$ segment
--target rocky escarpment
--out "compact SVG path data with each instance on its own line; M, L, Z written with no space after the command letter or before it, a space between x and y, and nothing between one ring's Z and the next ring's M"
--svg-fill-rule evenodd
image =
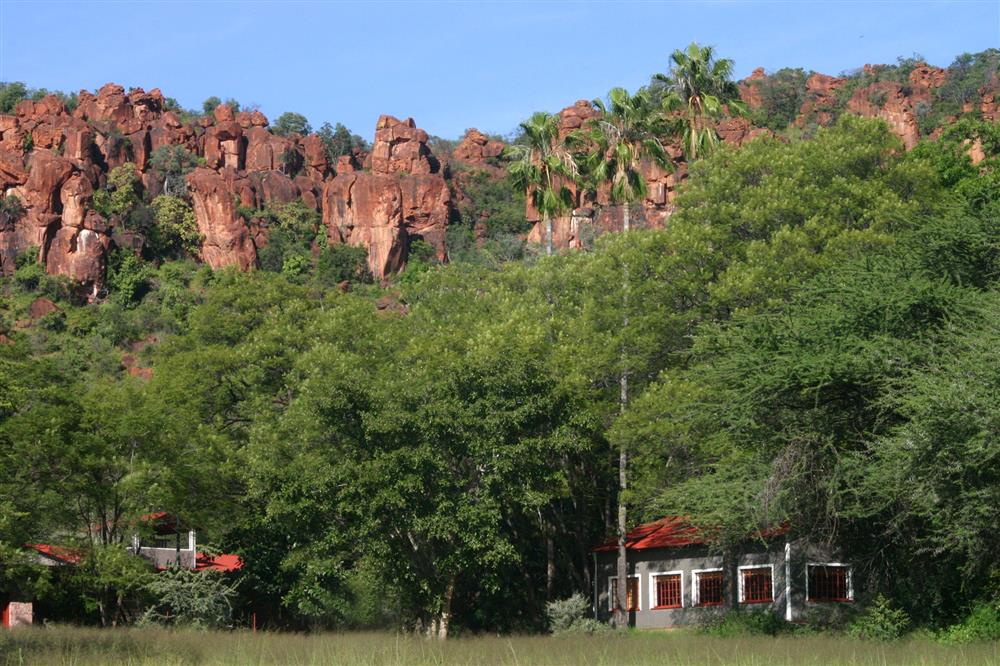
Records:
M125 220L103 217L94 207L94 193L105 186L111 170L127 162L135 164L147 199L158 195L164 185L149 163L154 151L163 146L179 146L200 157L203 163L184 178L202 239L200 256L212 268L233 266L246 271L257 264L257 250L267 244L267 229L245 219L244 210L299 200L322 214L329 242L366 246L372 273L380 278L404 267L410 240L423 237L445 257L445 231L451 209L450 193L439 162L428 146L428 135L410 119L379 118L372 153L348 156L331 166L319 136L277 136L268 129L268 119L258 111L236 113L226 105L217 106L212 115L185 122L169 109L160 91L126 90L110 83L94 94L83 90L72 113L56 96L18 103L15 115L0 115L0 189L4 195L17 197L20 207L0 213L0 274L12 274L16 255L37 246L40 260L50 273L71 277L91 297L98 295L104 282L108 253L114 245L138 250L143 244Z
M369 267L377 277L400 270L405 264L409 242L421 238L433 246L440 260L446 259L445 236L451 208L451 195L440 164L428 147L428 134L416 127L412 117L404 121L385 115L378 120L373 148L363 165L368 169L362 170L355 159L346 156L338 162L336 176L324 184L321 198L324 223L330 243L344 243L367 247L369 254Z
M900 138L907 149L913 148L922 137L920 116L929 114L936 101L936 92L948 82L949 70L915 62L906 69L895 66L868 64L852 75L835 77L813 72L805 79L801 105L793 122L799 128L830 125L842 112L883 119ZM996 122L1000 117L1000 105L994 101L1000 84L995 72L976 92L978 101L966 101L959 111L957 107L951 115L938 120L938 129L958 119L959 115L977 112L985 121ZM761 110L767 104L762 91L769 78L762 68L739 84L740 96L751 110Z
M320 214L327 242L365 247L371 272L380 279L404 268L412 242L425 240L442 261L447 257L446 228L463 196L463 178L480 170L501 179L503 143L470 129L448 157L475 169L455 169L455 178L430 147L429 136L411 120L382 116L377 123L371 152L346 154L331 164L320 136L278 136L269 129L268 119L258 111L238 112L221 104L209 115L186 118L172 109L158 89L146 91L107 84L96 93L81 92L71 112L57 96L19 102L12 114L0 116L0 188L6 203L0 209L0 275L12 274L17 255L37 246L39 259L49 273L67 276L92 298L101 295L109 254L115 246L141 252L145 239L129 222L95 205L95 195L104 195L111 170L128 162L135 165L147 201L161 193L165 181L150 162L157 149L177 145L202 161L184 180L201 237L200 258L214 268L230 266L247 271L258 264L258 251L268 243L268 225L247 211L299 200ZM884 119L909 149L925 134L936 135L920 124L953 71L913 63L906 69L871 65L850 76L834 77L816 73L799 78L799 97L783 119L803 128L832 123L843 112ZM585 247L593 234L622 229L622 207L613 204L606 187L591 194L568 183L573 196L572 212L553 221L554 245L558 248ZM631 209L634 227L664 226L687 167L677 145L668 146L673 168L643 165L649 193ZM976 96L949 110L943 124L973 112L988 121L1000 122L1000 86L995 69ZM716 128L724 142L740 145L770 130L754 127L746 117L721 119ZM769 103L764 88L770 77L760 68L738 85L748 107L760 111ZM583 126L599 112L590 102L580 101L560 112L560 133L562 137ZM534 224L527 240L542 243L544 230L529 200L525 216Z

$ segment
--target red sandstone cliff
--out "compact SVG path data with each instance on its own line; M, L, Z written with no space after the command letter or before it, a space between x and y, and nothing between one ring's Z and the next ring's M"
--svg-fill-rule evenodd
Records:
M19 102L13 114L0 116L0 192L20 199L24 213L0 212L0 274L12 274L16 255L30 247L39 247L39 258L48 272L70 277L91 297L98 295L104 282L108 251L116 244L136 250L143 240L116 218L106 219L92 208L94 193L105 185L110 170L126 162L135 163L148 196L156 195L163 186L148 164L153 151L164 146L181 146L204 159L204 165L187 175L186 182L202 240L201 258L212 267L234 266L245 271L257 265L257 250L267 243L267 228L242 218L240 206L257 208L300 199L321 213L329 242L364 246L368 251L371 271L379 279L404 268L410 243L419 238L429 242L444 261L447 224L454 206L453 197L462 200L461 173L450 184L444 175L448 170L430 150L427 134L410 119L379 118L371 154L345 156L330 165L319 136L278 136L269 131L267 118L258 111L236 113L222 104L209 116L185 123L169 109L159 89L146 91L107 84L94 94L82 90L72 114L56 96ZM879 78L879 66L866 66L862 82L843 103L844 78L813 74L806 81L805 96L796 123L828 124L841 111L883 118L910 149L919 140L916 112L946 80L946 71L925 65L912 69L906 85ZM554 221L555 246L567 249L584 245L588 234L621 229L621 208L611 204L606 189L591 197L574 188L575 206L571 214ZM679 149L672 147L673 170L664 170L650 164L644 169L650 192L633 215L636 226L662 227L671 213L676 190L687 171ZM470 129L449 158L501 176L493 161L502 154L504 144ZM986 121L1000 121L1000 82L994 80L979 90L979 100L967 104L962 113L979 112ZM722 140L740 145L768 131L753 127L746 118L727 118L716 126ZM560 136L565 136L598 114L590 102L580 101L561 111ZM758 86L768 75L760 68L739 84L742 99L753 109L764 104ZM542 242L542 230L537 223L528 240ZM540 222L529 202L527 220Z
M407 246L413 237L426 238L444 259L445 230L450 212L450 194L439 164L427 145L428 136L409 119L403 122L386 115L378 120L374 148L367 161L370 171L355 170L356 160L342 160L339 176L329 164L319 136L276 136L267 129L268 119L258 111L234 113L227 105L219 105L211 116L184 124L166 107L161 91L125 90L110 83L95 94L80 92L78 106L71 114L56 96L18 103L15 115L0 115L0 187L5 195L18 196L25 212L16 218L6 213L0 220L0 274L11 274L16 254L36 245L47 271L73 278L91 297L98 294L104 280L106 258L117 232L125 232L121 220L106 220L92 209L93 193L104 185L111 168L133 161L150 196L157 194L162 186L150 171L149 158L159 146L179 145L204 159L204 165L187 175L186 182L202 240L201 258L213 268L233 266L246 271L257 264L257 248L266 243L266 229L254 228L238 214L238 206L260 207L300 199L322 213L330 241L367 246L373 273L380 278L405 266ZM289 163L302 165L293 178Z

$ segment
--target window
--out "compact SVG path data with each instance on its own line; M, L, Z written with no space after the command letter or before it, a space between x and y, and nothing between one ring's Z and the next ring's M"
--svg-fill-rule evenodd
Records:
M692 601L695 606L702 606L721 605L724 600L724 577L722 569L713 569L709 570L697 570L693 572L694 580L692 595Z
M773 574L772 565L753 565L739 567L739 591L741 603L764 603L773 601L773 588L772 584Z
M651 574L650 599L652 609L679 608L683 607L683 594L682 571Z
M828 564L807 564L807 601L816 602L841 602L853 600L852 574L850 567L843 564L832 563Z
M626 592L626 600L627 610L631 612L640 610L639 601L639 575L632 575L628 577L628 582ZM617 597L617 576L609 578L609 610L615 610Z

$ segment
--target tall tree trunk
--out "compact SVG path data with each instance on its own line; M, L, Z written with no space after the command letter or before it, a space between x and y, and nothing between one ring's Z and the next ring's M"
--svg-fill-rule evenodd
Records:
M627 553L626 544L627 522L627 511L624 494L627 489L627 473L628 453L622 445L619 452L619 487L617 529L618 537L617 572L617 594L615 618L617 628L623 629L628 627L627 587ZM620 380L620 411L624 412L628 398L628 378L627 373L623 371Z
M551 216L545 213L544 218L546 233L546 256L552 256L553 252L553 224Z
M434 620L432 624L432 634L439 640L443 640L447 639L449 626L451 617L451 608L454 595L456 581L453 575L449 580L442 602L439 614Z
M627 592L627 553L626 544L627 522L627 510L625 500L625 495L628 485L628 477L627 473L628 455L623 443L619 451L619 481L617 529L618 535L617 579L617 608L615 616L616 624L620 630L628 627ZM619 380L620 386L619 405L620 413L624 413L627 407L629 396L629 391L626 348L623 340L622 347L622 365ZM623 264L623 333L627 331L629 322L628 312L629 296L628 283L629 277L627 264ZM627 204L623 214L623 229L627 231L629 223L629 214Z
M555 553L555 543L552 534L551 524L547 529L546 542L547 561L546 572L546 599L551 602L554 598L555 592L555 576L556 572Z
M630 229L630 204L626 203L623 207L623 226L622 231L627 233Z

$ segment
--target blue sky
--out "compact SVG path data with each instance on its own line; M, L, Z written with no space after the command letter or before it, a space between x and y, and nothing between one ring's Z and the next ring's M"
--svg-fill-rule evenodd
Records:
M272 119L287 109L305 114L316 128L324 121L341 122L370 140L379 113L413 117L428 132L452 139L471 126L505 135L535 110L556 111L578 99L604 95L612 86L639 87L655 72L665 70L669 52L692 41L714 45L721 55L735 59L737 77L745 77L756 67L796 66L832 74L917 53L944 67L958 54L1000 46L1000 0L935 2L734 2L514 2L452 2L225 1L145 0L93 2L0 1L0 81L24 81L30 86L65 90L94 89L109 81L128 86L157 87L187 107L197 107L211 94L255 104Z

